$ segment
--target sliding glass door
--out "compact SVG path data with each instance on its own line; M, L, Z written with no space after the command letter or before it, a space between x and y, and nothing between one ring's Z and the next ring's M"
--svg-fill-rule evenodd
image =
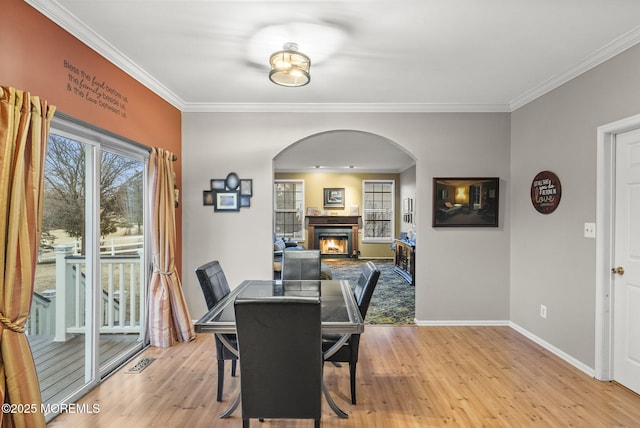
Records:
M145 346L147 288L145 192L147 151L75 121L53 119L45 163L45 196L43 210L43 229L32 308L27 327L41 387L43 402L56 409L58 404L74 401L94 387L111 371ZM48 413L47 420L56 415Z
M130 349L138 349L143 340L143 317L146 312L146 288L144 259L144 191L145 163L116 153L101 150L100 181L100 239L99 246L100 284L97 304L99 311L96 318L99 325L99 353L100 371L103 376L116 367L126 358L130 356Z

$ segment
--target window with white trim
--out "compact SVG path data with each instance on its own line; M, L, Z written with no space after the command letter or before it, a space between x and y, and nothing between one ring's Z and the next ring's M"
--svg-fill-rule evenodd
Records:
M363 231L363 242L389 242L393 239L395 212L395 184L394 180L363 180L363 194L362 198L363 204L363 215L362 219Z
M274 232L276 237L290 239L297 241L304 241L304 180L274 180Z

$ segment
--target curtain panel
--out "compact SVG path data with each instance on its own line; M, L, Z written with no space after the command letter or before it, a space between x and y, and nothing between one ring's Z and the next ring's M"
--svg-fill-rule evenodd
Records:
M185 342L195 339L195 334L182 289L181 283L175 267L176 228L175 217L175 195L174 191L175 175L173 168L173 153L159 148L152 148L149 159L149 174L152 247L152 257L153 267L150 284L149 303L149 329L151 346L160 347L168 347L173 345L176 341Z
M2 217L0 228L0 255L5 269L0 277L0 393L3 403L9 404L9 412L0 413L2 427L33 428L46 427L44 415L41 411L41 394L34 361L24 327L30 311L34 287L34 277L42 225L44 163L50 123L56 108L38 97L12 87L0 86L0 213Z

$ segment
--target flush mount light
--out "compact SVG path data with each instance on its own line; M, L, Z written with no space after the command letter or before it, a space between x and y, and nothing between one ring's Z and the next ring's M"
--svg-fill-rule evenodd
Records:
M269 75L269 79L274 83L282 86L293 87L303 86L309 83L310 79L309 71L310 69L310 58L306 55L298 51L298 45L295 43L286 43L281 51L276 52L272 54L269 61L271 69Z

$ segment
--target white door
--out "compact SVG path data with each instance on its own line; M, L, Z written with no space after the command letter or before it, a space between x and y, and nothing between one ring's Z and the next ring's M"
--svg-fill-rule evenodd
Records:
M640 394L640 129L618 134L616 138L615 252L615 264L612 271L614 278L614 326L613 330L614 354L613 379Z

